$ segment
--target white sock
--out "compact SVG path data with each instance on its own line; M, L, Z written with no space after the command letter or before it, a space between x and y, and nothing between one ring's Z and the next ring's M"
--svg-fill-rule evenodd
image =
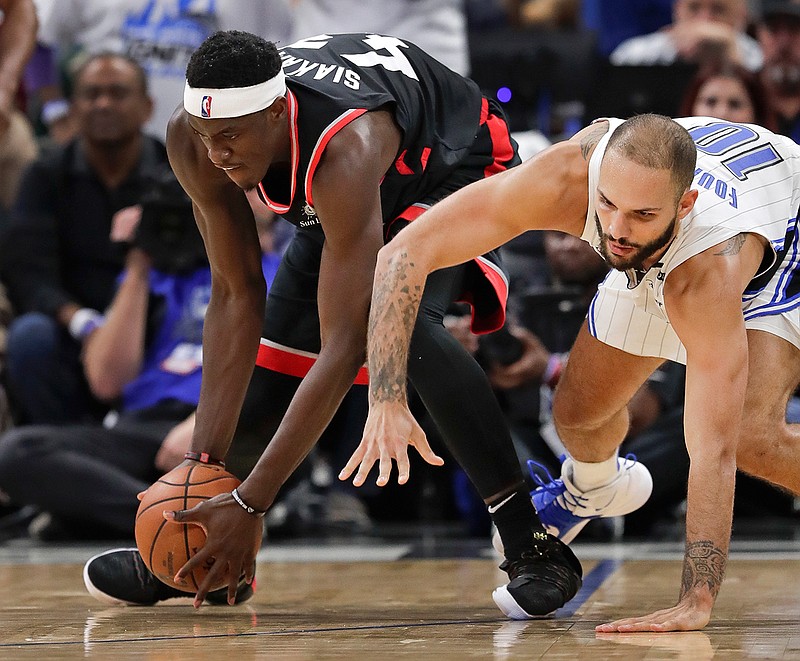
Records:
M612 482L616 476L618 471L618 457L616 452L613 456L606 460L599 462L581 462L573 459L572 482L580 491L585 492L604 486Z

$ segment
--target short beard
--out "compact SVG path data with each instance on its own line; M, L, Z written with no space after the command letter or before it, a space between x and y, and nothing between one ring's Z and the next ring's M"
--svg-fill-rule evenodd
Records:
M633 254L626 258L614 255L609 250L607 244L611 237L603 231L598 215L595 212L595 222L600 241L599 248L601 255L610 267L620 271L632 269L642 270L644 262L657 253L671 242L677 222L677 214L673 218L663 233L655 239L643 245L632 244L623 239L614 239L618 244L638 249Z

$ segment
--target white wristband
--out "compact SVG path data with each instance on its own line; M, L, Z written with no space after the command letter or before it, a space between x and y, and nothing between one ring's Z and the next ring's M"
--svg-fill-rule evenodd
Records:
M69 102L65 99L56 99L45 102L42 107L41 112L41 118L43 123L49 127L54 123L64 118L69 114L70 110Z
M87 308L81 308L73 314L68 325L68 331L73 338L78 341L83 341L95 330L104 324L105 318L101 313L93 309Z
M231 493L231 495L237 504L242 508L249 514L259 518L264 516L267 512L264 510L258 510L246 504L239 494L238 489L234 488Z

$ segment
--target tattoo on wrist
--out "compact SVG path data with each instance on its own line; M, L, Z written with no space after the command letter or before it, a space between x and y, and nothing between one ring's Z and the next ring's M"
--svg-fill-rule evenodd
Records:
M409 272L414 269L414 263L409 261L407 252L401 252L389 261L386 276L376 285L368 329L370 364L370 391L372 399L379 402L396 402L405 400L408 350L422 294L422 286L408 284ZM383 324L382 334L378 336L376 330L379 324Z
M682 581L680 597L682 598L692 589L698 587L706 587L715 600L724 576L727 559L727 555L723 550L716 546L710 541L687 542L683 567Z

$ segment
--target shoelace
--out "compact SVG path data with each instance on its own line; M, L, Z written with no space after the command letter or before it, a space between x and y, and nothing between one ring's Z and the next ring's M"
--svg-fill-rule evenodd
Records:
M587 498L570 492L564 485L563 480L553 478L546 466L530 459L527 462L530 473L535 483L544 490L549 493L555 495L557 499L559 498L566 504L573 508L581 507ZM548 482L545 482L534 469L539 468L547 477Z
M579 504L577 500L585 500L585 498L573 494L564 488L563 480L559 479L554 479L546 466L532 459L528 459L527 464L530 474L535 483L546 491L553 494L560 495L562 491L576 499L575 504ZM628 453L624 456L624 460L634 463L638 460L634 453ZM548 482L546 483L538 474L537 469L545 474ZM624 465L623 470L627 471L631 470L632 465ZM563 463L567 455L562 455L559 462Z

